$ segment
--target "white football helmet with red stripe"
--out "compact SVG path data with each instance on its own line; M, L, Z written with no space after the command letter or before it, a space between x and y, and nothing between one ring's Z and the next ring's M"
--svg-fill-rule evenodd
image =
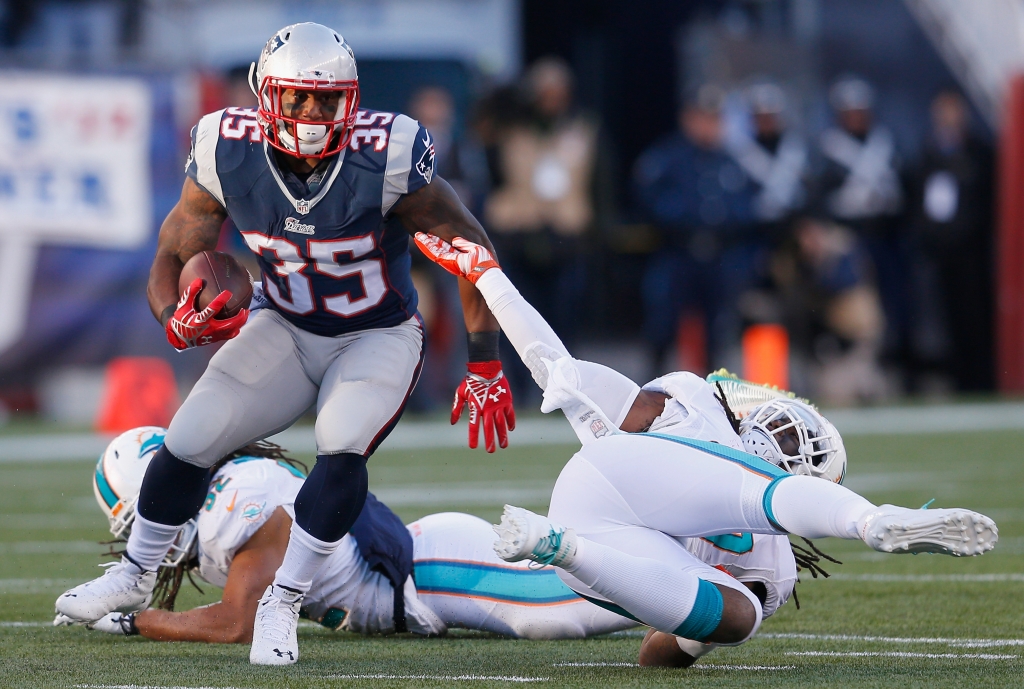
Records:
M146 471L150 462L163 444L166 428L147 426L126 431L112 441L98 460L93 478L94 493L99 505L108 518L111 533L117 539L128 539L136 513L136 505ZM197 527L195 519L191 519L182 528L161 566L175 567L182 562L187 562L194 554L197 542Z
M268 143L275 148L292 156L322 158L338 153L348 145L356 119L359 99L358 75L353 52L339 33L323 25L308 22L286 26L274 34L264 48L258 61L250 66L250 84L258 98L258 119ZM287 89L318 92L335 92L340 94L338 108L333 120L309 121L285 115L282 98Z

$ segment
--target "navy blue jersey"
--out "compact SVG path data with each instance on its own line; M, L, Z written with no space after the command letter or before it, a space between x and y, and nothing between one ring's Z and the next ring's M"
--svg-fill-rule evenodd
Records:
M431 182L434 170L433 146L429 133L414 120L402 114L359 110L350 146L303 181L276 161L274 149L264 142L254 108L229 108L204 116L192 131L192 150L185 172L224 207L260 263L264 291L272 307L298 327L318 335L333 336L353 331L394 326L414 315L418 299L410 275L409 234L398 220L388 214L399 199Z

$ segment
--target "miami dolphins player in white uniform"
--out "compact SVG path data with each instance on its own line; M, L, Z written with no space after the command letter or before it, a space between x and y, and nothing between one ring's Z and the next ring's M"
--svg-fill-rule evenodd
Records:
M316 573L342 541L362 509L368 483L367 460L399 420L423 363L423 330L410 271L409 234L419 228L444 236L469 236L486 245L486 234L446 181L436 175L432 135L415 120L398 113L361 109L355 55L340 33L317 23L300 23L282 28L271 37L249 73L259 108L228 108L203 116L194 129L181 197L161 226L148 286L149 304L176 350L184 350L227 339L170 423L166 442L150 465L141 488L137 518L122 561L96 579L69 590L55 601L56 612L89 623L111 612L142 608L153 589L157 568L184 525L202 505L208 490L209 468L242 446L280 432L315 405L317 461L296 499L289 546L256 617L250 663L288 665L299 659L296 631L299 609ZM498 326L470 282L460 283L469 357L467 376L457 390L452 421L469 406L470 447L476 447L481 425L488 451L507 444L507 432L515 426L512 399L498 359ZM200 310L201 279L179 291L182 266L200 251L214 249L224 221L230 217L257 258L269 307L250 317L246 309L229 318L216 317L231 295L224 291Z
M491 525L475 516L457 513L432 514L405 526L371 494L352 531L316 575L302 606L303 615L327 627L364 634L395 633L396 611L400 606L404 629L419 635L442 635L451 627L480 630L517 638L540 639L581 638L636 626L634 621L584 601L561 582L554 570L530 568L530 562L508 564L494 555ZM187 523L159 569L153 608L137 612L114 612L88 625L90 629L125 635L139 634L155 640L227 643L250 643L259 599L284 557L297 494L305 477L303 472L276 447L265 443L250 445L215 465L208 495L197 515ZM93 478L94 492L116 538L126 539L136 518L135 509L144 472L163 442L166 430L157 426L130 430L113 440L99 460ZM193 575L224 590L220 602L183 612L172 612L183 577ZM402 604L396 606L394 579L400 579ZM54 625L73 624L74 619L58 614ZM408 543L384 554L389 543L400 540Z
M727 407L701 378L684 372L667 375L641 387L607 367L573 359L550 327L516 290L486 248L457 237L451 245L436 236L416 234L419 249L446 270L474 282L509 339L544 391L543 412L562 409L584 446L564 467L554 487L548 518L507 505L494 549L506 562L528 560L557 567L564 582L586 599L649 625L653 630L641 650L641 663L686 666L714 644L741 644L755 633L763 618L762 605L749 589L729 575L698 559L687 547L691 539L744 533L861 540L878 551L894 553L934 552L958 556L978 555L994 547L998 529L989 517L964 509L915 510L889 505L877 506L840 485L846 455L837 430L808 404L782 396L753 407L735 430Z

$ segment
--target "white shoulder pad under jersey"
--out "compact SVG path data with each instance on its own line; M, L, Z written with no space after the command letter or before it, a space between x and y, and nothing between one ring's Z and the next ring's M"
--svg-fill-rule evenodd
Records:
M715 395L714 388L702 378L689 372L675 372L658 378L644 385L642 389L665 393L671 398L666 403L664 412L651 424L650 432L720 443L738 450L743 450L742 442L729 421L724 408Z
M216 473L211 482L207 498L198 515L199 563L199 574L207 582L221 587L225 585L231 563L236 553L270 517L278 506L282 506L290 512L296 495L303 484L303 478L300 472L283 462L268 459L245 457L230 461Z
M704 538L685 538L685 546L690 553L710 566L722 569L742 582L759 582L765 584L767 595L763 608L763 617L767 618L786 602L792 593L797 580L797 569L788 538L783 535L749 534L728 534Z

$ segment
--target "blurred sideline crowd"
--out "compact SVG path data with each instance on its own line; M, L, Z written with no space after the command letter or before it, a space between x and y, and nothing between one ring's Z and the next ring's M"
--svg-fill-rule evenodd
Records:
M519 83L488 92L466 113L458 113L451 92L434 85L415 92L405 111L432 131L438 174L449 181L492 238L504 270L572 350L596 341L631 341L641 363L631 369L648 378L683 367L701 374L722 366L740 371L742 334L751 324L778 323L789 333L789 387L826 404L872 403L899 396L992 390L993 153L975 133L968 104L955 89L937 92L931 105L931 131L913 166L902 156L889 129L875 117L877 95L870 83L854 75L840 77L827 92L833 123L820 134L806 131L791 98L779 84L763 81L728 91L709 83L690 93L678 114L678 130L652 144L634 163L629 180L616 179L612 150L596 117L574 106L572 72L560 58L544 58L533 64ZM464 346L456 284L413 250L414 272L428 334L428 365L412 402L422 411L445 405L464 364ZM532 404L539 395L511 348L503 356L519 404ZM230 75L232 104L255 104L241 73ZM642 244L641 258L617 255L617 246ZM626 297L608 294L626 283Z

